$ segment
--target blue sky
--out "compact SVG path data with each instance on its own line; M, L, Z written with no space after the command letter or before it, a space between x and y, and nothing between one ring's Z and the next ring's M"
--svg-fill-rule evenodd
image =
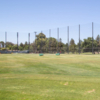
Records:
M66 27L66 29L68 25L71 26L77 26L80 24L84 26L85 24L90 25L91 28L91 22L100 23L100 0L0 0L0 34L3 35L3 32L7 31L8 33L12 33L13 36L13 32L19 32L19 33L23 32L23 34L26 33L31 33L35 31L41 31L41 30L46 32L46 30L53 29L55 29L59 27ZM97 23L98 31L100 25L98 24ZM14 41L14 36L13 39L9 37L9 41L11 39ZM72 33L73 34L73 38L77 36ZM91 33L91 29L90 28L89 32ZM64 38L64 34L63 32L63 37L61 38ZM85 33L84 38L87 33ZM77 28L76 32L78 30ZM27 34L26 37L27 39Z

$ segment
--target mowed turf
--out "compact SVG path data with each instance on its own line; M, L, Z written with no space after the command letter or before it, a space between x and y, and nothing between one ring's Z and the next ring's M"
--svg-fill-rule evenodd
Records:
M100 100L100 55L73 55L63 54L59 56L57 56L53 54L44 54L44 56L40 56L37 54L1 54L0 57L0 100Z

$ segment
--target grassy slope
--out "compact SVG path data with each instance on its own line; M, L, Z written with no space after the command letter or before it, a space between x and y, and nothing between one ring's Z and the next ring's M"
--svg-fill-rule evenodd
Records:
M100 100L100 55L62 55L58 56L52 55L45 55L40 57L39 55L31 54L14 54L10 55L0 55L0 100Z

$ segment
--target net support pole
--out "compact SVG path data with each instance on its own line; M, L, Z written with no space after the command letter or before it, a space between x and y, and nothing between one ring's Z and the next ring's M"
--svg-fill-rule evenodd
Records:
M80 53L80 24L79 26L79 55Z
M100 44L100 35L99 37L99 46ZM98 55L99 53L99 47L98 49Z
M18 39L19 35L17 31L17 52L18 50Z
M40 45L41 49L41 54L42 52L42 30L41 33L41 47Z
M69 55L69 27L68 25L67 30L68 40L67 49Z
M51 40L50 42L51 33L51 29L49 29L49 53L50 51L50 44Z
M36 52L36 33L38 32L34 32L35 34L35 54Z
M93 21L92 24L92 55L94 51L93 48L93 41L94 43L93 37L94 25Z
M30 51L30 32L28 35L28 42L29 46L28 50Z
M57 41L58 39L57 43L58 41L57 46L57 54L59 51L59 28L57 28Z
M7 32L5 32L5 49L7 46Z

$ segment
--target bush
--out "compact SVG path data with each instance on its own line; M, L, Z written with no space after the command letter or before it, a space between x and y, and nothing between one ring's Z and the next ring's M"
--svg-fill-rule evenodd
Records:
M1 50L5 51L7 49L5 48L1 48Z

